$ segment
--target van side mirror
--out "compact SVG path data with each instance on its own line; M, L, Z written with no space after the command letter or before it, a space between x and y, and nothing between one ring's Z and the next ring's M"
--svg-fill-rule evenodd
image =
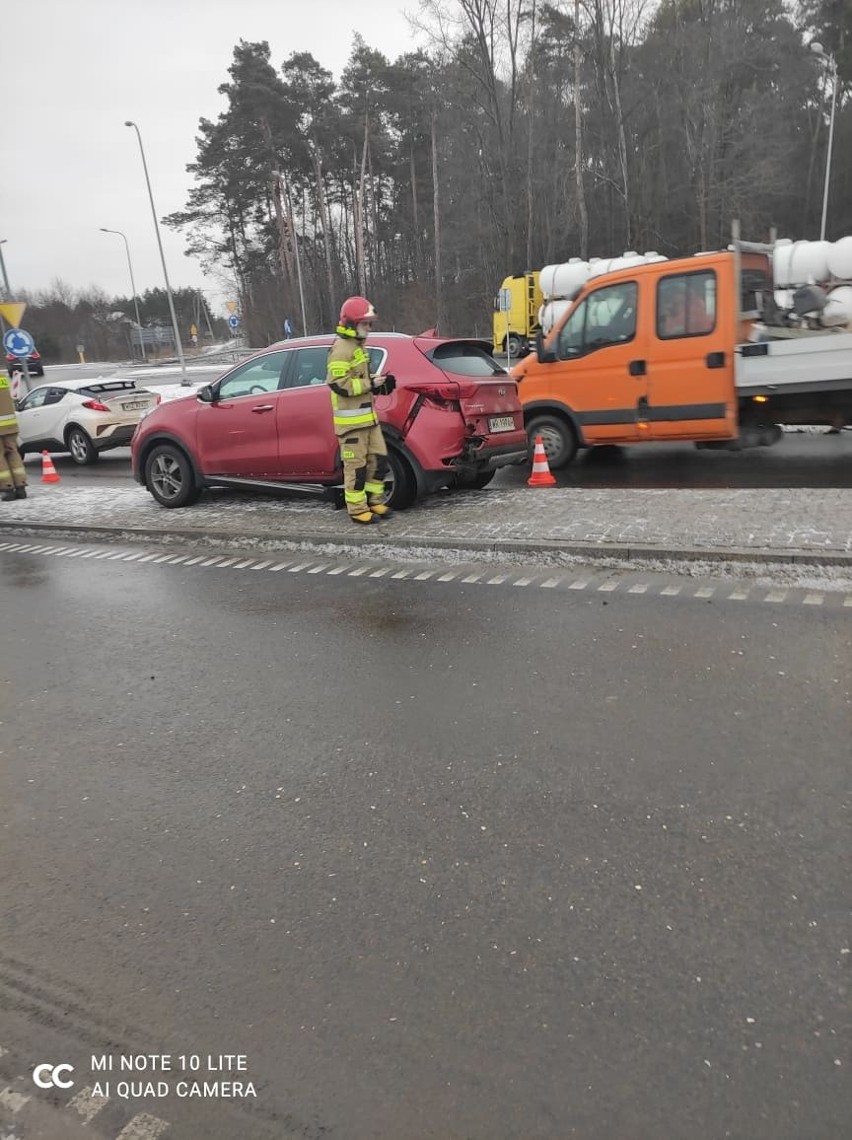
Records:
M197 398L201 401L207 403L213 403L216 399L216 390L214 386L210 384L208 384L199 389L197 393Z
M554 349L544 347L544 333L540 329L536 337L536 353L540 363L551 363L557 361L557 355Z

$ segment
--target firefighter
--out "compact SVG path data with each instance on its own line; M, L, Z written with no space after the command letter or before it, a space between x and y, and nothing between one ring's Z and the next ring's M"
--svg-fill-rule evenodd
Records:
M344 498L350 518L358 524L371 524L389 516L392 512L382 501L385 492L384 479L388 469L387 449L374 405L374 394L389 394L395 389L395 378L389 374L370 376L369 357L363 345L377 317L372 304L364 297L356 296L347 299L342 305L335 339L329 352L327 370L327 383L331 391L334 430L339 439L344 473Z
M23 461L17 447L18 425L9 380L5 375L0 375L0 493L0 499L5 502L27 498L26 477Z

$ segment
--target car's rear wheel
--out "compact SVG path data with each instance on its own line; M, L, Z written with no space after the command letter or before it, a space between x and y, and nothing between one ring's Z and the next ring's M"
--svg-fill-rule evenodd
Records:
M89 465L95 463L99 457L90 437L83 429L76 425L68 429L65 439L67 447L73 461L79 465Z
M456 487L460 489L483 489L492 481L496 473L496 469L474 474L461 475L457 477L456 483Z
M169 444L163 444L154 448L145 462L145 483L148 490L159 504L167 508L179 508L193 503L198 497L200 490L196 484L192 467L185 454L176 447Z
M541 436L549 467L558 469L569 465L574 458L578 449L577 438L570 424L557 415L538 415L531 418L527 423L527 432L531 456L534 449L536 437Z
M388 461L389 469L385 478L386 494L383 501L394 510L403 510L409 507L415 501L417 494L417 486L415 476L407 460L393 448L388 448Z

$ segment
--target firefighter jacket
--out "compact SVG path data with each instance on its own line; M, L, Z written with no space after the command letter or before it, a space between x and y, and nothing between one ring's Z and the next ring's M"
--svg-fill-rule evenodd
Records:
M330 389L333 414L334 431L339 437L351 431L367 429L379 424L374 405L372 382L369 370L369 356L362 343L347 329L340 326L337 330L338 334L329 351L326 381Z
M15 410L15 405L12 395L9 381L6 376L0 375L0 435L18 435L18 425Z

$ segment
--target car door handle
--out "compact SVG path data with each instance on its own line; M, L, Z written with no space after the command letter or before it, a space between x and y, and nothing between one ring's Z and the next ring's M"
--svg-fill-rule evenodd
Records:
M646 371L647 365L645 360L634 360L629 362L629 374L632 376L642 376L646 375Z
M725 367L726 355L722 350L717 352L712 352L707 354L706 359L706 366L710 369L716 369Z
M252 408L252 412L257 413L261 413L273 410L274 406L270 404L265 405L257 405Z

